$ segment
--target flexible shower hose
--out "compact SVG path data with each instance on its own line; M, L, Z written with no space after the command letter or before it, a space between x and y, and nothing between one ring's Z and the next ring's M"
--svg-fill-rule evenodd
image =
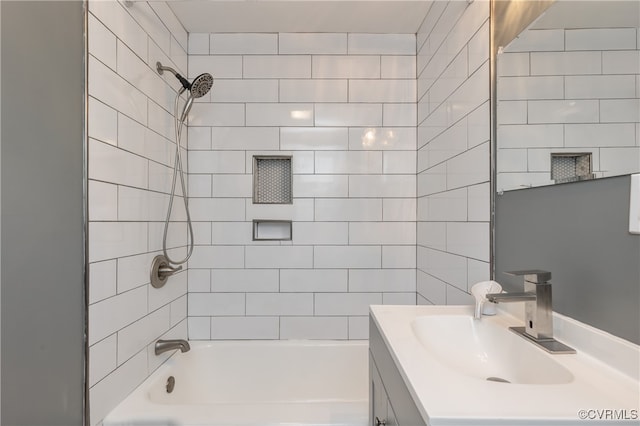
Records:
M173 176L171 188L171 193L168 206L167 213L164 225L163 240L162 244L163 254L171 264L180 265L186 263L193 253L194 243L193 229L190 214L188 203L188 196L186 188L184 173L181 156L181 138L184 121L179 119L178 110L178 104L182 91L177 94L175 101L174 110L176 145L175 158L173 170ZM171 214L172 212L174 199L177 195L175 194L178 172L179 171L182 192L186 215L188 230L189 230L187 255L184 259L178 260L172 259L167 252L167 238Z

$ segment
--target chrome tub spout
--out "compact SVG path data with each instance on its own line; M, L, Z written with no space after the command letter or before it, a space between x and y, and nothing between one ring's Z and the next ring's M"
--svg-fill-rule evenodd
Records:
M183 353L190 350L190 346L187 341L182 339L164 340L161 339L156 342L155 347L155 354L158 355L171 350L178 349Z

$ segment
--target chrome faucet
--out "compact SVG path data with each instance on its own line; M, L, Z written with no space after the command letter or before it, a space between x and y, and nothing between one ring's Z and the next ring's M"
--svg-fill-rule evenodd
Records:
M552 274L546 271L538 270L523 270L504 273L514 276L524 276L524 292L515 293L491 293L486 295L487 300L495 303L516 302L525 301L525 327L510 327L511 330L520 335L527 338L549 352L554 353L576 353L573 349L553 339L552 295L550 279Z
M488 300L495 303L516 302L525 301L525 330L528 335L536 339L553 338L551 284L549 281L551 278L551 273L546 271L536 270L528 270L526 271L520 271L506 272L506 274L514 276L524 276L524 292L520 293L491 293L486 296Z
M183 353L189 351L190 347L189 343L185 340L180 339L168 340L163 340L161 339L156 342L155 347L155 354L158 355L171 350L178 349Z

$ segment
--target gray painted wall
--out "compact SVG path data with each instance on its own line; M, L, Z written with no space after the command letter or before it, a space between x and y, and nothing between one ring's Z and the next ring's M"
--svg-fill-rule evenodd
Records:
M508 290L522 290L522 282L503 275L504 271L535 268L552 271L554 311L591 325L640 345L640 236L628 233L630 177L619 177L506 192L496 198L496 279Z
M1 335L1 275L1 261L0 264L0 337ZM2 234L1 227L1 189L0 189L0 235ZM0 132L0 179L1 177L1 130ZM0 2L0 39L1 37L1 18L2 2ZM0 129L2 128L1 111L2 111L1 106L1 101L0 104ZM1 56L2 56L0 53L0 83L1 81L1 71L2 66ZM1 364L1 337L0 339L0 366ZM2 418L1 413L1 403L0 406L0 423ZM1 367L0 370L0 384L1 382L1 376L2 378L1 371ZM0 85L0 100L1 98L1 83ZM0 245L0 260L1 258L1 243ZM1 400L1 385L0 387L0 402ZM0 184L0 188L1 188L1 183Z
M84 315L83 168L84 74L83 3L79 1L32 2L28 1L3 1L1 20L2 85L1 174L1 204L2 208L1 267L1 351L1 424L6 425L80 425L83 417L84 363Z

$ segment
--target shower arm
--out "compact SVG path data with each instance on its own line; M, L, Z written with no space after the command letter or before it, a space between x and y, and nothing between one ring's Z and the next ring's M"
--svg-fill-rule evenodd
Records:
M168 71L174 75L178 79L182 85L182 87L179 94L182 94L185 90L189 90L191 87L191 83L177 72L176 70L172 68L167 66L163 66L160 62L156 62L156 67L158 74L163 75L164 71Z

